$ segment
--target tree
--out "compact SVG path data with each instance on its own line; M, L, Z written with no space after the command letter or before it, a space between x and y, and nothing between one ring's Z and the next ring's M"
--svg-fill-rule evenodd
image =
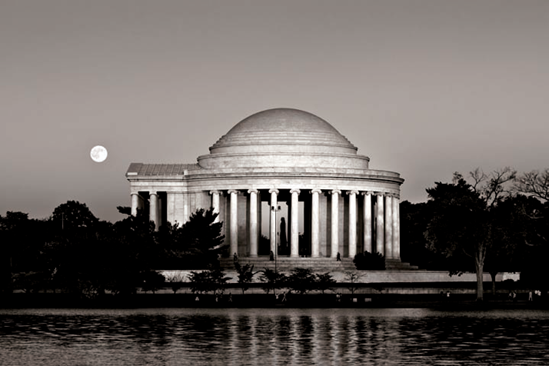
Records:
M183 287L183 282L185 282L186 276L180 273L173 273L165 276L167 282L170 283L170 286L174 294Z
M28 278L34 278L31 282L38 286L37 284L44 285L51 279L51 275L47 269L47 264L43 257L42 253L45 245L50 236L49 232L48 221L42 220L29 219L27 213L7 211L6 216L0 216L0 291L11 292L13 284L12 277L17 274L17 279ZM41 275L43 278L38 281Z
M542 173L536 170L522 174L515 179L515 184L513 188L516 192L522 193L527 195L531 195L545 201L549 201L549 169L545 169Z
M60 205L54 209L51 219L57 229L68 231L73 231L77 229L92 228L99 221L88 208L85 203L81 203L77 201L72 201L70 200L65 203Z
M0 216L0 288L2 292L12 292L12 275L14 264L14 259L17 255L18 250L17 245L18 241L22 239L20 235L26 235L28 223L28 214L19 212L12 212L8 211L5 217Z
M118 206L116 207L119 213L125 215L131 215L131 207L127 206Z
M22 272L13 274L14 286L15 288L23 290L26 293L32 293L44 288L44 282L47 280L43 273L30 271L32 272Z
M126 236L121 234L108 222L100 221L92 228L88 227L78 228L67 231L60 231L52 240L48 242L44 252L48 265L54 274L52 283L58 288L71 293L76 293L86 298L93 298L103 295L108 289L114 293L135 292L135 287L139 284L140 272L135 262L137 258L135 254L136 249L129 244L139 245L138 241L129 240L125 242Z
M320 290L324 295L325 291L330 289L336 282L333 278L331 274L328 272L320 274L315 274L315 279L316 289Z
M497 206L508 193L506 185L515 178L516 172L508 168L493 172L488 176L478 169L469 174L474 184L468 184L460 173L455 173L452 184L436 182L434 188L427 189L430 204L433 210L433 216L428 225L425 235L429 249L442 254L447 258L452 259L451 263L450 274L459 274L469 269L463 258L472 258L477 278L477 301L483 301L483 276L485 260L490 248L497 245L494 239L496 231L500 229L492 214Z
M112 228L112 236L110 240L106 237L104 241L108 246L105 250L108 254L105 264L107 274L109 278L107 282L108 289L116 293L134 293L136 289L149 276L149 272L156 269L155 266L163 253L163 249L160 245L157 239L154 224L142 210L139 209L136 216L128 216L122 220L115 223Z
M157 271L151 270L142 274L142 288L145 292L150 290L154 295L157 290L161 288L165 285L166 279L162 274Z
M234 262L235 268L238 274L238 283L240 284L243 294L248 288L248 284L252 282L253 278L259 271L253 272L254 265L246 264L244 266L240 265L238 259L235 259Z
M282 273L280 273L268 268L261 271L260 281L264 283L263 289L268 295L271 290L276 294L276 289L280 289L285 283L287 277Z
M202 293L213 292L215 295L224 293L226 282L232 278L226 276L219 268L211 268L205 271L196 272L194 271L190 273L189 278L191 285L192 283L191 290L194 293Z
M218 256L225 249L224 244L224 237L221 233L222 226L222 222L214 222L218 215L211 207L209 210L198 209L180 229L174 229L178 226L172 226L173 231L171 235L175 237L173 245L171 245L171 255L176 258L194 257L195 262L205 268L209 266L218 266Z
M352 295L358 290L358 284L365 275L364 273L360 273L356 271L352 271L350 272L346 272L345 274L344 281L348 284L348 288Z
M189 275L189 280L191 284L191 292L201 294L211 291L210 282L211 284L210 277L207 271L201 271L197 272L193 270Z
M224 293L226 286L227 282L232 278L227 276L226 276L224 272L219 268L215 268L210 268L208 272L213 286L213 291L215 295L219 294L220 295Z
M426 245L426 240L424 234L427 229L427 226L433 215L432 206L427 204L426 202L414 203L407 201L400 202L400 226L401 258L403 262L408 262L423 269L434 270L448 270L449 266L445 257L428 249Z
M57 288L89 298L100 296L108 291L114 294L133 294L139 286L146 286L161 278L152 273L153 265L158 258L160 249L155 239L154 226L139 209L137 216L130 216L113 224L97 220L87 209L85 205L69 201L69 203L60 206L50 221L55 228L55 234L44 248L44 261L55 274L53 281ZM57 221L60 217L66 222L62 225Z
M543 279L546 275L546 259L549 255L549 168L541 172L536 170L522 174L515 179L514 191L542 200L543 204L541 208L530 214L531 219L534 223L531 227L531 232L536 233L526 241L528 253L526 261L528 265L521 271L521 280L537 287L543 288L547 288L548 284Z
M495 295L496 291L496 283L495 281L497 273L504 271L510 271L515 272L520 271L524 264L525 257L528 250L526 242L534 236L535 231L531 215L536 211L540 204L538 200L532 197L528 197L521 195L511 195L501 199L498 205L494 206L489 213L491 245L488 250L488 254L485 259L484 268L486 272L490 273L492 281L492 294Z
M288 278L287 283L290 289L301 295L302 295L312 290L316 287L316 278L312 271L312 269L308 268L301 268L297 267L292 269L292 272Z
M176 270L186 268L194 269L207 268L207 265L201 263L203 261L196 261L194 257L194 253L190 253L182 249L183 243L182 231L178 224L171 224L169 222L159 227L157 231L153 233L155 243L158 247L158 256L154 263L154 268L169 269ZM189 263L198 264L194 266L190 265Z

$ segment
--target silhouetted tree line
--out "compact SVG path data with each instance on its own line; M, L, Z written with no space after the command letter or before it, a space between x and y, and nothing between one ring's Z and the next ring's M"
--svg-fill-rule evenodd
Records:
M473 272L477 274L477 300L483 300L483 290L482 272L489 272L492 276L492 290L495 294L495 277L498 272L521 272L521 280L525 285L544 289L548 289L546 263L549 258L549 205L547 200L549 188L549 170L542 173L531 172L518 177L516 172L509 167L486 174L478 169L469 173L468 179L456 172L451 183L436 182L434 187L426 189L429 201L415 204L405 201L400 204L401 230L401 258L424 269L437 270L447 270L452 274L459 275L465 272Z
M11 292L14 287L31 292L46 289L75 293L88 297L97 296L107 291L118 294L135 292L137 287L153 290L165 280L155 269L203 269L218 270L218 258L225 250L221 233L222 223L215 223L216 214L211 210L197 210L183 226L168 224L156 229L142 211L132 217L128 207L117 208L128 217L115 223L102 221L95 217L85 204L69 200L55 209L51 217L41 220L29 219L27 213L9 212L0 217L0 288L2 292ZM496 273L504 271L521 272L521 281L528 285L548 290L546 264L549 257L549 170L519 175L509 167L487 174L477 169L465 177L456 172L451 183L436 182L435 186L427 189L428 201L415 204L405 201L400 204L400 217L401 259L423 269L442 270L458 275L464 272L477 272L477 298L482 299L482 272L489 272L495 280ZM260 277L266 288L274 291L283 284L301 294L300 288L314 288L324 280L296 269L288 279L279 273L265 270ZM381 254L364 252L357 255L354 260L357 269L384 269L385 260ZM243 291L254 274L251 267L241 266L239 273ZM262 246L267 247L268 242L263 237ZM225 281L219 272L217 281ZM216 273L210 272L209 283Z
M15 287L30 292L41 290L52 290L80 294L85 297L95 297L108 291L117 294L134 293L137 287L153 290L159 282L165 282L163 277L155 269L202 269L218 266L218 256L223 250L222 223L213 223L217 215L211 210L199 210L193 214L188 222L180 227L170 224L162 226L156 231L153 223L140 211L136 216L129 216L113 224L96 218L85 204L69 200L55 209L51 217L43 220L29 219L27 214L19 212L7 212L5 216L0 216L0 285L3 292L11 292ZM122 213L130 213L125 207L118 207Z

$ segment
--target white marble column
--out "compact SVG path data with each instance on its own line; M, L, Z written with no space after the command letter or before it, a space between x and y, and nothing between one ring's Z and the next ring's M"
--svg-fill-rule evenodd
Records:
M218 191L210 191L210 193L212 196L212 203L213 213L215 213L219 215L214 219L214 223L218 223L220 220L219 221L220 203L220 192Z
M258 231L258 189L251 189L247 191L250 196L249 205L249 215L250 219L249 232L250 257L258 257L258 240L259 236Z
M172 225L176 224L176 211L175 213L176 208L176 204L175 200L177 195L173 192L167 192L166 202L167 214L167 221Z
M271 195L270 210L270 249L276 256L277 252L276 248L277 242L276 244L277 234L277 225L276 218L278 209L278 205L277 196L279 192L277 189L273 188L268 191Z
M131 214L132 216L136 216L137 215L137 211L139 207L139 203L140 197L138 192L132 192L131 195Z
M359 191L353 190L346 193L349 195L349 258L354 258L356 254L357 248L357 209L356 198Z
M342 191L335 189L331 191L332 196L331 201L331 233L330 231L331 237L331 258L336 258L339 250L339 216L338 218L339 210L339 196Z
M385 255L384 248L384 198L383 193L377 191L376 196L376 252L380 253Z
M163 206L166 204L160 196L161 195L157 195L157 221L158 223L157 228L158 228L163 224L162 220L162 216Z
M387 259L393 259L393 216L392 212L393 206L393 198L391 194L387 194L385 197L385 210L386 208L385 217L385 255Z
M299 196L301 190L297 189L290 190L291 196L291 257L295 258L299 257Z
M312 207L311 214L312 218L311 233L311 244L312 248L311 253L312 257L315 258L319 257L320 249L320 215L319 194L321 193L321 189L314 189L311 191L312 197Z
M238 256L238 196L239 192L236 190L231 190L228 192L230 195L230 248L231 256L236 253Z
M393 259L400 259L400 225L399 202L399 198L396 194L393 198Z
M364 250L372 254L372 220L371 197L371 192L363 192L364 196L363 215L363 232Z
M183 215L184 219L183 224L189 221L190 217L190 197L189 193L184 193L183 196Z
M182 192L176 192L175 194L174 192L175 198L175 220L180 228L187 220L187 218L184 213L184 206L185 204L184 199L184 195L186 195Z
M154 222L155 226L155 230L158 230L159 223L158 220L158 195L156 191L150 191L149 193L150 197L149 214L149 220Z

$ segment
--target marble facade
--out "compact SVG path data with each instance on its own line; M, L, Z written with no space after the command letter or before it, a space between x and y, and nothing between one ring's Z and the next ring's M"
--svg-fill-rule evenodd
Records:
M139 209L144 209L157 227L167 222L183 224L196 209L213 207L222 222L226 242L230 247L230 253L243 257L257 257L281 250L281 219L285 218L284 236L287 240L287 246L281 254L289 257L334 258L338 255L352 258L361 251L380 252L389 260L400 260L399 207L401 178L396 172L369 169L369 157L357 154L357 149L329 123L310 113L293 109L272 109L255 114L238 123L212 146L209 154L198 157L195 164L154 164L132 163L125 174L130 183L132 215ZM261 245L268 239L268 248Z

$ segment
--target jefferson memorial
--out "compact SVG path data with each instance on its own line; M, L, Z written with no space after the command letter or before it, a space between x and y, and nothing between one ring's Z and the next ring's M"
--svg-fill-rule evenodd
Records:
M223 232L231 257L235 254L241 259L267 258L274 253L279 258L307 260L323 259L335 262L336 258L348 261L361 252L380 253L385 256L387 268L398 268L400 264L399 204L400 186L404 181L397 172L369 169L369 157L357 154L357 148L328 122L310 113L301 110L281 108L267 110L251 115L238 123L209 148L209 154L197 157L197 163L179 164L154 164L132 163L125 174L130 183L132 215L136 215L138 208L146 211L157 228L166 222L182 224L198 209L212 208L220 214L217 219L223 222Z

